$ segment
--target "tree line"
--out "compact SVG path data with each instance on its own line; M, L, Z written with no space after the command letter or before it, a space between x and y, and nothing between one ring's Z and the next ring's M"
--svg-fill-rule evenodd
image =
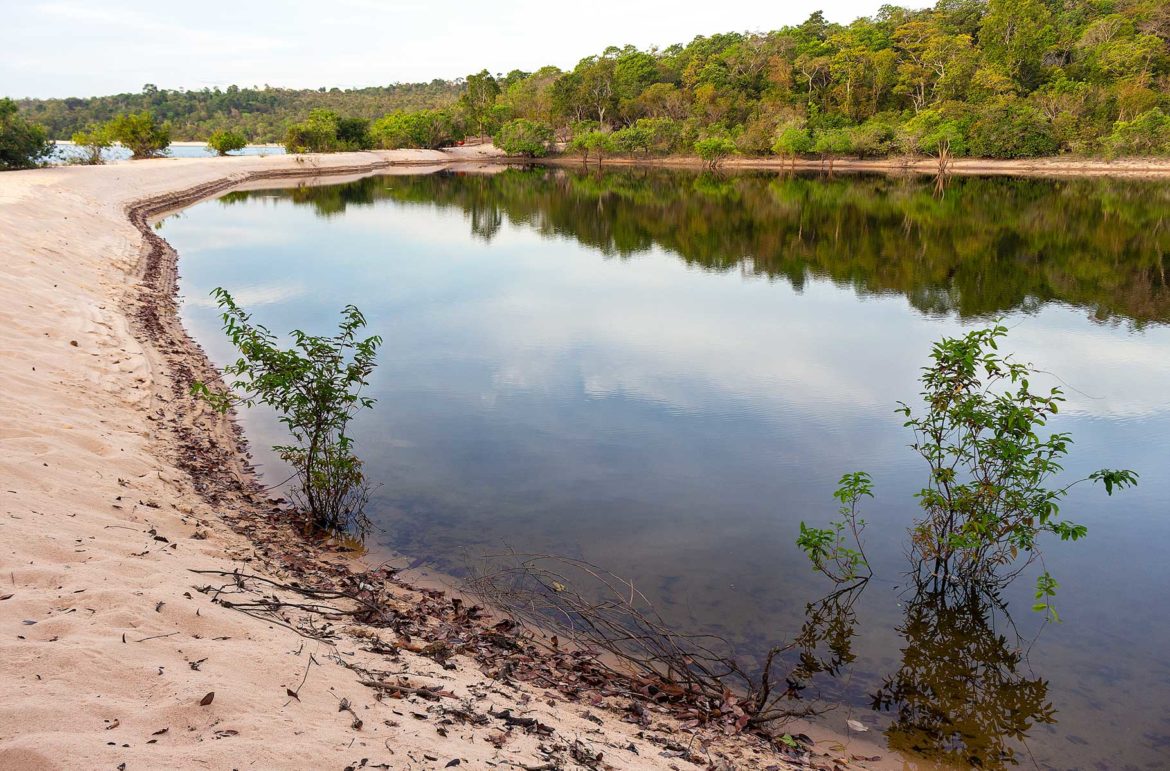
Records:
M619 260L659 249L702 271L750 273L803 290L813 280L827 280L865 296L900 295L922 313L979 321L1053 302L1079 309L1096 321L1140 326L1170 323L1170 296L1165 255L1170 254L1170 237L1165 212L1170 210L1170 183L1107 179L1050 180L953 177L943 197L929 179L874 176L822 177L748 172L727 175L659 169L583 171L537 167L509 169L494 175L437 174L401 177L389 188L374 177L343 185L229 193L220 200L228 204L254 196L287 198L326 217L383 200L462 211L473 235L490 241L507 223L535 230L545 237L573 240Z
M612 46L565 71L553 66L498 75L485 70L458 80L351 90L220 89L186 92L145 87L142 94L67 100L23 100L22 115L59 137L127 112L150 110L178 138L207 139L213 131L234 130L250 141L283 141L289 149L326 151L358 148L441 147L472 135L491 136L510 153L536 156L558 147L601 158L612 152L633 155L699 154L714 165L730 154L825 157L918 154L1011 158L1071 153L1108 156L1170 154L1170 6L1162 0L942 0L922 11L884 5L877 14L845 25L828 22L819 11L800 24L770 32L717 34L661 49Z

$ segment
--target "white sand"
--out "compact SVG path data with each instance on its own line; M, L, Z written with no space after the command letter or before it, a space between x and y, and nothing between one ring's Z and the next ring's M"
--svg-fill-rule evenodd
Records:
M143 268L143 238L127 219L126 208L135 201L229 178L238 181L258 172L371 166L394 162L433 163L482 158L481 150L468 148L452 153L409 151L312 157L162 159L101 167L64 167L0 174L0 571L0 769L321 768L385 764L395 769L443 768L458 758L464 768L541 766L540 739L517 729L501 749L485 739L502 731L498 720L485 729L451 724L447 738L438 735L436 718L416 719L431 703L398 699L379 700L336 660L368 661L359 638L348 638L334 647L303 639L290 630L223 608L192 587L211 582L189 570L262 570L253 545L221 523L219 513L195 491L195 481L173 462L180 447L170 426L171 387L163 353L137 340L126 312L133 307ZM615 768L698 768L635 736L641 729L597 708L604 726L582 718L582 708L533 688L503 688L461 658L456 671L445 671L429 658L406 654L387 668L409 671L414 684L441 684L481 710L509 708L553 726L560 740L579 738ZM734 767L757 768L772 764L753 754L751 739L730 739L709 749L740 757ZM676 724L656 714L653 721L684 743L692 741ZM296 701L286 694L302 680L311 653L322 665L312 667ZM337 711L344 697L364 723L355 731L351 714Z

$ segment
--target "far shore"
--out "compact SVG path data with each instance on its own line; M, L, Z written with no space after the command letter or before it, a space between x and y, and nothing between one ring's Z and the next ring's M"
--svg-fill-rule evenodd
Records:
M1119 158L1113 160L1073 156L1052 157L1008 160L963 158L950 160L946 168L947 175L974 176L1056 177L1170 177L1170 158ZM784 172L863 172L938 176L939 164L936 159L927 157L895 157L879 159L844 158L824 159L764 157L732 157L722 160L714 171L761 170ZM696 156L636 157L619 155L607 156L601 160L601 167L635 167L704 170L712 169L710 164ZM532 163L557 166L598 168L598 160L591 156L585 164L581 155L559 154L543 158L527 159Z
M4 444L4 516L0 518L0 676L6 695L0 706L0 769L235 767L242 757L257 767L542 767L577 752L599 753L616 768L672 769L685 767L800 768L750 734L725 734L722 725L692 728L659 704L628 692L557 684L560 663L529 652L521 664L542 674L527 679L487 672L493 661L517 665L512 651L442 654L464 640L500 639L440 592L400 580L393 569L356 564L328 544L309 543L297 535L252 471L240 429L189 395L192 378L215 382L217 372L178 322L176 294L177 256L151 227L157 218L214 195L241 187L338 181L361 175L499 169L500 153L482 146L430 151L155 159L99 166L63 166L0 174L0 233L7 247L0 274L0 388L14 397L0 407ZM263 610L275 595L304 584L345 587L374 596L395 623L370 626L356 622L345 604L325 616ZM902 760L860 737L821 731L808 762L850 768L849 754L885 757L856 768L901 768ZM231 604L260 603L247 615Z

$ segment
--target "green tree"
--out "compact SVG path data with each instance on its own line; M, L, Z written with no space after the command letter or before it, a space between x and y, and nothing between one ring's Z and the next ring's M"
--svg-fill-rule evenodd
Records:
M1037 85L1042 72L1044 53L1057 41L1051 8L1042 0L989 0L987 13L982 22L979 39L986 59L990 64L999 66L1023 89L1030 90Z
M339 134L343 119L334 111L320 108L311 110L306 120L288 127L283 145L288 153L322 153L335 152L346 149L357 149L346 147L346 143Z
M54 146L43 127L30 122L20 115L16 103L10 99L0 97L0 170L30 168L39 165L53 152Z
M570 150L582 152L583 162L587 162L590 153L594 154L598 161L599 167L603 162L604 156L617 150L616 144L611 133L595 129L577 132L569 145Z
M497 132L493 140L495 145L510 155L518 155L530 157L542 157L547 154L554 137L552 128L544 123L521 118L504 124Z
M971 123L968 133L968 149L971 155L992 158L1016 158L1054 155L1059 149L1051 123L1037 110L1022 100L1009 99L1000 101L984 108L978 118Z
M444 109L393 113L374 121L370 128L370 134L375 146L385 149L413 148L436 149L452 144L461 133L457 131L454 119L450 111Z
M109 126L93 126L87 130L75 132L70 139L77 146L85 150L84 162L89 165L98 165L104 163L102 152L112 146L114 142Z
M789 124L781 128L778 132L772 147L773 152L782 157L790 158L794 161L798 156L806 154L813 150L813 141L810 132L801 125Z
M695 153L711 168L716 168L728 157L738 151L735 144L728 136L711 136L697 141L694 146Z
M460 104L470 123L476 126L481 137L486 136L490 133L492 110L501 91L500 87L496 80L485 68L479 73L467 76L465 88L460 100Z
M162 155L170 144L171 126L167 123L159 123L151 111L144 111L137 113L121 114L108 123L111 136L132 152L133 159L144 159Z
M223 370L229 381L226 390L214 390L197 381L191 390L223 413L236 406L251 407L258 403L272 407L290 434L293 443L274 447L280 457L292 467L299 485L294 498L308 515L307 524L328 533L364 535L368 523L364 512L369 490L360 460L353 453L353 442L347 428L358 410L372 408L374 400L361 394L375 366L376 352L382 341L378 335L359 340L358 333L367 322L356 306L345 307L337 334L331 337L313 336L296 329L290 333L294 345L282 350L276 336L241 309L227 291L219 287L212 293L222 311L223 328L241 357Z
M220 156L226 156L230 152L242 149L247 146L247 140L242 133L236 131L226 130L219 130L212 133L208 140L208 146Z
M1133 121L1120 121L1116 123L1112 132L1107 141L1107 148L1112 155L1163 155L1170 154L1170 117L1156 108L1138 116Z

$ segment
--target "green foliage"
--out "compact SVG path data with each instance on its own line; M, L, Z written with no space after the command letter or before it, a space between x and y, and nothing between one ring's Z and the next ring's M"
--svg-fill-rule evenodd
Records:
M104 163L102 152L111 146L114 141L108 126L94 126L87 130L75 132L70 140L77 146L86 149L84 163L88 165L98 165Z
M373 119L392 112L452 107L463 87L454 81L435 80L428 83L403 84L355 89L289 89L266 86L253 88L233 86L197 90L161 89L150 85L139 92L96 97L20 101L30 119L47 126L51 137L66 137L91 125L105 123L120 113L150 110L161 120L171 123L174 140L206 140L215 130L232 129L242 132L251 142L281 142L290 125L303 119L312 109L325 108L340 114Z
M242 149L247 146L247 140L242 133L236 131L224 130L219 130L212 133L208 140L208 146L212 149L216 151L218 155L225 156L230 152Z
M845 128L835 128L818 132L814 137L812 151L828 157L843 155L852 152L854 144L852 131Z
M1054 155L1059 149L1050 123L1038 110L1019 100L1012 99L998 102L984 109L980 116L971 124L968 137L968 148L971 155L980 157L1003 158L1018 158Z
M159 123L150 111L119 115L108 124L108 129L112 137L132 152L132 157L136 159L150 158L162 155L170 144L170 126L165 123Z
M964 583L992 583L1022 555L1029 561L1039 554L1038 536L1048 532L1064 540L1076 540L1086 535L1086 528L1061 518L1060 504L1075 483L1052 484L1073 441L1066 432L1040 433L1065 400L1059 387L1040 393L1030 387L1037 370L997 353L998 343L1008 332L998 325L936 343L922 377L925 412L919 416L906 404L899 408L916 437L912 447L926 460L930 470L929 483L917 494L925 515L912 528L912 550L931 575L945 579L951 576ZM1126 470L1100 470L1080 481L1100 481L1108 492L1136 484L1138 475Z
M841 504L839 511L840 519L830 522L830 529L812 528L800 522L800 533L796 542L816 569L837 583L846 583L873 576L865 555L860 535L867 524L859 517L858 504L863 497L873 497L871 476L864 472L855 472L842 476L834 496Z
M53 151L53 144L49 139L44 128L30 122L20 115L17 105L12 99L0 98L0 170L28 168L35 167L45 160Z
M1107 494L1138 483L1133 471L1102 469L1072 483L1053 484L1073 439L1066 433L1040 433L1065 399L1058 387L1039 394L1029 384L1038 371L998 353L998 343L1008 332L1000 324L937 342L922 376L924 411L920 416L904 403L899 409L916 438L911 447L926 460L930 471L927 485L916 494L924 514L911 527L911 550L922 586L929 583L944 591L949 587L993 587L1019 573L1014 564L1022 557L1026 563L1040 555L1039 537L1048 532L1066 541L1085 537L1088 528L1061 518L1060 506L1071 487L1083 481L1102 482ZM838 582L856 578L856 567L864 563L857 517L857 499L873 494L868 475L858 473L844 476L836 497L843 503L842 518L829 529L808 528L802 521L797 543L816 568ZM1046 611L1054 621L1058 618L1050 602L1058 585L1046 571L1038 578L1035 610ZM846 544L846 533L858 549Z
M729 156L737 152L737 148L734 142L727 136L720 135L707 137L697 141L694 146L696 154L711 167L716 167Z
M967 138L969 121L948 117L940 110L926 110L917 115L902 126L902 147L910 153L923 153L936 156L943 154L967 155Z
M1120 121L1116 123L1107 141L1107 147L1111 155L1163 155L1170 154L1170 118L1161 109L1155 108L1138 116L1131 121Z
M467 76L465 87L459 103L470 124L476 126L481 137L490 134L493 127L493 109L502 90L496 80L485 68L481 72Z
M569 144L568 149L582 153L583 159L587 161L591 153L601 162L605 154L615 153L618 149L612 133L594 129L577 132Z
M503 124L497 131L494 137L494 144L508 154L531 157L542 157L546 155L554 139L553 129L545 123L519 118Z
M614 132L613 138L617 152L629 154L667 154L678 148L681 140L682 128L676 121L670 118L641 118L632 124Z
M305 121L290 126L285 136L284 145L288 153L321 153L365 150L373 148L373 140L370 135L369 121L363 118L343 117L330 110L324 109L313 109Z
M463 134L457 130L455 119L449 109L438 109L409 112L395 112L374 121L369 130L375 146L385 149L415 148L428 149L438 149L451 144Z
M813 142L811 134L807 128L795 125L786 125L779 130L772 146L772 151L778 155L792 158L812 152Z
M377 349L382 341L378 335L359 340L356 333L365 326L365 318L354 305L344 308L338 333L331 337L313 336L296 329L289 334L294 345L282 350L278 338L239 307L227 291L219 287L212 293L222 311L223 328L241 357L223 370L229 380L227 392L212 391L206 384L196 383L191 390L223 413L237 405L252 406L259 403L273 408L290 435L293 443L273 448L293 470L299 485L294 500L305 510L313 527L330 533L364 535L368 523L363 511L369 494L361 462L353 453L353 442L346 430L357 410L373 407L374 400L360 394L374 368Z

